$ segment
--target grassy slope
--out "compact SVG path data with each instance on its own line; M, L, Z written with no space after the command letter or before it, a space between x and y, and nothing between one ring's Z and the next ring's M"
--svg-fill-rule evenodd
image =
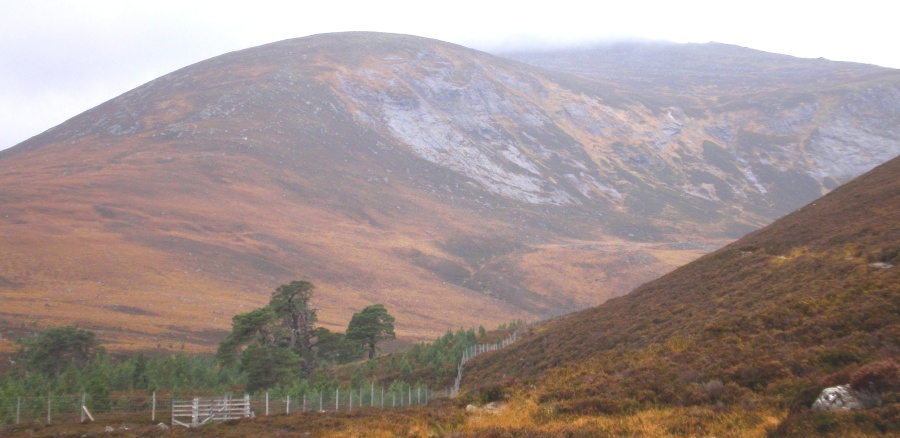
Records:
M574 415L637 413L655 407L716 406L720 409L766 407L793 411L791 421L782 425L783 432L815 426L820 431L876 433L884 428L899 428L896 391L885 390L885 407L857 418L849 427L840 418L819 418L805 409L825 385L847 383L852 372L866 364L881 360L897 360L900 352L900 272L897 267L881 268L877 263L900 264L900 159L894 159L817 201L743 239L604 305L557 319L535 328L533 335L502 352L477 358L466 376L470 386L476 382L489 391L497 383L521 378L535 389L528 393L546 408Z

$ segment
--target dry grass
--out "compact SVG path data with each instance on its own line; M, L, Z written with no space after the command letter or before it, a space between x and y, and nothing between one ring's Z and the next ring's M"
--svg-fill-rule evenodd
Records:
M652 408L632 414L616 415L562 415L554 412L552 407L538 403L535 396L525 397L518 396L503 405L503 409L497 414L479 412L467 415L466 422L456 430L464 436L489 436L507 433L517 436L636 436L659 437L674 436L763 437L773 432L786 416L786 412L774 410L718 410L700 407L686 408Z

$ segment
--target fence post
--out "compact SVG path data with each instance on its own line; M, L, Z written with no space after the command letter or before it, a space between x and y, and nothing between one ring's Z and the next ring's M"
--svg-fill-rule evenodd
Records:
M199 397L194 397L192 401L192 411L191 418L192 416L191 423L192 427L199 425Z
M349 408L348 410L352 411L352 406L353 408L352 401L353 392L351 387L348 392L349 398Z
M384 408L384 386L382 383L381 392L380 407Z
M82 393L82 400L80 412L81 416L81 423L84 423L85 419L85 415L84 411L86 399L86 393Z
M286 408L286 414L290 415L290 395L287 395Z
M265 396L265 416L268 416L269 414L269 395L268 391L266 391Z
M156 410L156 392L155 390L152 394L152 411L151 422L155 422Z
M335 408L335 412L339 411L339 388L337 389L336 390Z
M16 425L18 425L20 421L20 411L21 401L21 397L18 397L17 400L16 419Z
M320 402L319 411L324 411L323 406L323 393L320 389L319 393L320 397Z
M52 395L48 394L48 402L47 419L47 423L48 425L51 424L51 404L52 404L51 400L51 396Z
M250 398L249 394L245 393L244 400L244 411L245 417L250 417L251 415L250 402Z
M304 392L303 397L302 412L305 412L306 410L306 404L307 394L305 393Z
M374 407L374 382L371 382L370 385L371 385L370 404L371 407Z

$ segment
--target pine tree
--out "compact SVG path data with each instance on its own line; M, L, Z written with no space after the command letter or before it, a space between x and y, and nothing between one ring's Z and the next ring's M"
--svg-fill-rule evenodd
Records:
M360 312L354 314L348 326L346 337L351 340L367 347L369 351L368 357L371 359L375 357L376 346L379 342L390 339L397 339L393 329L394 317L390 315L384 306L380 304L375 304L365 308Z

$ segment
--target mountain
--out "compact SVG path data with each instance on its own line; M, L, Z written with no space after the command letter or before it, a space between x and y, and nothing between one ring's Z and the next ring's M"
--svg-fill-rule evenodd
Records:
M469 389L524 386L542 408L573 415L622 414L661 408L702 407L691 414L702 419L692 434L706 435L715 420L705 414L740 411L753 420L729 433L743 435L766 419L761 413L776 410L776 418L791 414L776 431L795 436L832 432L837 436L890 435L900 430L898 411L900 384L900 200L900 158L896 158L760 230L600 306L551 320L532 329L532 334L503 350L475 358L465 371ZM883 406L870 412L835 416L810 412L813 400L825 387L858 382L875 375L871 388L881 393Z
M233 315L263 305L277 285L306 278L318 286L314 303L325 326L342 329L355 311L378 301L397 317L398 335L411 339L430 338L450 328L544 318L596 305L675 268L815 198L900 152L900 73L891 69L779 57L722 45L690 46L708 65L696 70L716 72L724 50L736 66L703 92L700 78L684 90L634 87L628 81L587 75L561 67L539 67L434 40L392 34L342 33L294 39L222 55L178 70L126 93L0 154L0 328L21 331L23 321L42 326L75 323L94 329L114 348L177 347L209 351L223 337ZM657 68L633 69L633 83L656 83L661 74ZM658 57L680 79L684 65ZM673 60L685 47L671 46Z
M641 93L686 94L712 99L720 104L736 98L753 103L747 96L762 96L768 93L788 90L797 87L793 92L811 91L824 87L840 87L849 81L856 82L866 77L876 79L885 73L886 69L872 65L844 62L834 62L824 59L807 59L760 51L733 45L712 42L703 44L695 43L680 44L661 41L616 42L548 51L523 51L502 54L506 57L551 70L567 72L613 85L619 88Z

